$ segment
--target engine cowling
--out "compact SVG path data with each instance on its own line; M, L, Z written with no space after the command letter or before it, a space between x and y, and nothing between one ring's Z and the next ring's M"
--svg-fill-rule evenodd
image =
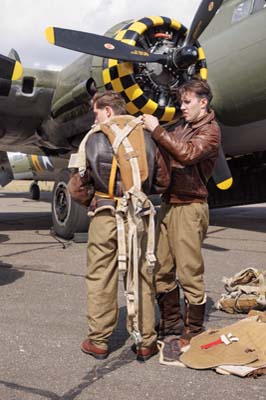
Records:
M174 62L170 62L163 65L156 63L133 63L110 59L104 59L103 64L102 78L106 89L110 90L114 90L122 94L126 101L127 105L127 111L131 114L136 116L145 113L154 115L163 122L167 122L173 120L177 115L179 107L176 98L176 89L185 81L197 74L203 79L207 79L207 65L203 49L197 41L195 45L198 52L197 61L188 68L184 67L176 66ZM171 18L155 16L157 17L147 17L137 20L129 22L122 26L113 35L111 29L108 33L116 39L133 46L143 47L143 51L148 51L155 54L169 54L174 58L175 53L182 47L187 33L187 28L179 22Z

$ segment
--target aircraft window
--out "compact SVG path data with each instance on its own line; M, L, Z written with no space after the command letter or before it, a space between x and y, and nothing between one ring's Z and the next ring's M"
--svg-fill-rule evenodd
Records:
M34 83L35 79L31 77L24 77L23 79L22 88L22 92L26 94L32 94L34 89Z
M248 16L250 12L252 0L247 0L238 4L234 10L232 18L232 23L235 23L240 21Z
M253 13L257 12L263 9L264 8L266 8L266 0L254 0L254 2L252 12Z

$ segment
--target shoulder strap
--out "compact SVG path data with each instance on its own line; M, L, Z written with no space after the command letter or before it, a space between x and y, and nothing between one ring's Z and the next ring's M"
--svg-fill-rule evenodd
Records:
M123 149L120 153L124 150L125 156L125 160L123 160L121 156L119 157L121 178L125 187L126 192L130 187L134 186L140 190L141 190L141 182L140 171L138 161L138 152L134 150L127 136L133 131L134 127L127 125L122 129L119 128L117 124L112 124L111 128L115 136L115 140L112 144L115 155L118 155L120 145L123 144ZM129 170L130 167L132 180L133 185L131 185L131 181L129 184L128 173L125 171L123 171L123 167ZM128 161L131 165L129 167Z
M69 168L78 168L81 176L84 176L86 169L86 145L89 138L93 133L100 131L100 125L94 125L90 130L84 137L79 146L78 151L77 153L71 155L71 157L69 163Z
M106 134L112 145L114 153L117 159L120 170L121 178L125 191L129 190L132 186L138 187L141 190L141 185L148 177L148 165L146 153L146 148L143 129L140 123L140 120L129 116L112 117L107 123L101 125L101 130Z

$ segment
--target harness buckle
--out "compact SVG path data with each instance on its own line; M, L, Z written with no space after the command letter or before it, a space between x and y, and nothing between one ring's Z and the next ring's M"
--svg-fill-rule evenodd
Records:
M133 340L136 345L140 344L142 341L142 337L139 331L134 330L131 332L131 336Z

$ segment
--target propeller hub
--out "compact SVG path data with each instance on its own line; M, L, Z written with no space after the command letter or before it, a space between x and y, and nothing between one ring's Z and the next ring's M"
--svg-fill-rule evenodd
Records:
M173 53L173 63L176 68L181 69L186 69L197 62L198 58L198 51L196 47L192 46L183 46L185 47L177 48Z

